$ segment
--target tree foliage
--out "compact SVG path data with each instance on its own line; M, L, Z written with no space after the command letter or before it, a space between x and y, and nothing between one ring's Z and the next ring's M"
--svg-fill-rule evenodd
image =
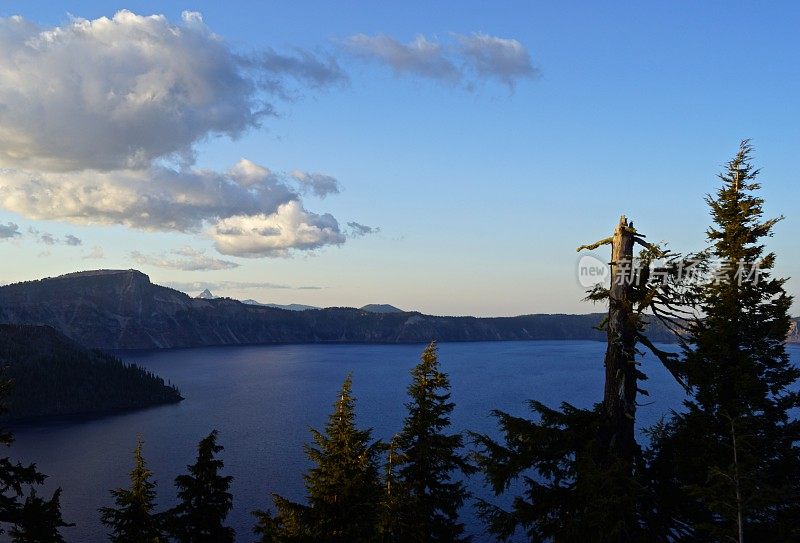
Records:
M800 375L800 369L791 364L784 346L790 323L791 297L784 292L785 279L774 277L775 254L765 250L764 242L780 219L763 219L763 199L756 194L761 187L755 180L759 172L751 165L751 147L746 140L720 176L722 185L715 195L707 198L714 224L707 232L712 273L700 287L699 317L693 321L685 346L686 374L693 393L683 412L673 414L669 420L653 429L652 478L659 485L660 501L664 514L672 517L677 534L685 540L786 541L800 538L800 447L800 421L790 412L800 406L800 398L795 385Z
M156 483L151 481L152 472L148 469L142 454L142 443L141 438L137 438L137 444L134 450L134 467L130 474L130 480L131 484L129 489L119 488L111 491L116 507L107 507L101 508L101 522L110 528L109 539L114 543L156 543L162 540L162 534L159 519L154 513L156 494Z
M371 431L358 429L355 422L355 400L352 394L352 379L349 375L345 380L323 433L312 429L313 444L305 446L305 452L314 465L305 476L307 504L298 504L273 494L277 512L274 517L266 512L255 512L258 522L255 531L262 536L262 541L323 541L331 543L353 543L375 541L378 522L378 505L382 494L378 466L378 458L382 448L381 442L372 442Z
M469 495L464 483L456 477L461 473L469 473L474 470L460 450L463 445L463 435L446 433L455 404L450 399L450 383L447 375L440 371L436 343L432 342L423 352L420 363L411 371L413 381L408 388L409 401L406 405L408 412L402 429L392 442L388 459L385 503L389 512L386 516L385 538L390 541L411 542L419 541L446 542L464 541L464 526L458 519L459 510Z
M224 525L225 520L233 505L233 498L229 488L233 478L229 476L219 474L224 466L223 461L216 457L224 448L217 443L218 432L215 430L199 442L196 463L188 466L188 473L176 477L175 482L178 492L179 504L166 514L166 526L168 534L181 543L223 543L234 541L235 532L232 528Z

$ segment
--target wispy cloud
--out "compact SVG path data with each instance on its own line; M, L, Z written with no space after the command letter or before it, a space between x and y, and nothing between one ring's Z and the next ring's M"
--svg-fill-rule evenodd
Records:
M373 234L376 234L380 232L380 227L372 227L352 221L347 223L349 230L351 236L356 237L360 237Z
M203 251L196 250L190 247L185 247L171 251L170 256L164 254L158 255L146 255L136 251L131 252L130 256L137 264L153 266L161 268L185 271L198 271L221 270L231 269L239 267L238 263L209 256Z
M296 170L291 173L291 177L300 185L302 191L311 193L318 197L323 198L331 194L337 194L342 190L337 179L331 176L319 173L312 173Z
M303 86L318 89L331 86L343 86L349 82L349 78L339 65L335 57L329 54L318 54L302 48L294 48L291 53L283 53L277 52L270 47L259 53L248 58L248 63L252 66L258 67L263 73L261 84L272 90L277 92L284 96L291 96L295 93L288 89L286 79L291 79Z
M94 246L89 253L82 256L82 259L100 259L104 258L105 254L103 248L99 246Z
M32 227L28 229L28 233L34 237L38 243L50 246L61 244L72 246L81 246L83 242L81 239L74 235L70 234L65 235L64 238L56 238L53 234L46 232L42 232L35 228Z
M493 36L482 33L476 33L471 35L452 34L450 40L442 41L419 36L407 43L403 43L392 37L381 34L375 35L357 34L341 41L342 48L355 57L378 62L391 68L396 74L420 77L453 84L462 84L469 89L494 79L512 88L521 80L534 77L537 73L527 49L518 40Z
M262 289L274 289L285 290L295 288L289 285L266 282L248 282L226 281L209 281L179 282L171 281L163 283L166 286L186 293L200 292L207 289L211 291L223 291ZM309 287L313 289L322 287ZM298 287L299 290L304 287Z
M19 230L19 226L15 223L9 221L6 225L0 224L0 240L11 239L22 235Z
M445 49L437 42L429 40L423 36L418 36L410 42L405 44L389 36L381 34L373 36L362 34L357 34L348 38L342 42L345 50L356 56L364 59L377 61L390 67L399 75L408 74L452 82L456 82L461 79L461 74L454 62L447 57Z

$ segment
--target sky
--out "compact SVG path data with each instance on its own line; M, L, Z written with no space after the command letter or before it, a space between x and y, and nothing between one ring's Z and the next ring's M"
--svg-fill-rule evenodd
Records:
M622 213L653 241L665 241L676 252L702 249L710 220L704 196L718 187L717 175L744 138L751 138L767 216L785 215L768 244L791 293L800 294L798 170L795 165L800 136L800 7L791 2L491 2L46 2L3 1L0 10L0 284L90 269L140 269L154 281L194 294L208 287L215 294L264 302L340 306L386 303L431 314L496 316L535 313L585 313L600 310L585 301L577 276L577 246L609 236Z

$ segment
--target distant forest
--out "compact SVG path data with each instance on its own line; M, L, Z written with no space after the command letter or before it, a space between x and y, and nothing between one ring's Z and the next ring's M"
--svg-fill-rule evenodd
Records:
M123 410L180 401L182 396L175 386L165 384L163 379L135 365L127 364L114 357L99 351L85 349L49 327L2 324L0 328L0 366L3 370L3 378L10 380L12 385L7 412L1 420L16 421L52 416L75 415Z

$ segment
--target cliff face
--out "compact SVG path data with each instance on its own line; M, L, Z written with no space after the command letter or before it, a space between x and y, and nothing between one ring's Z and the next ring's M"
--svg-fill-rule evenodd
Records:
M393 343L427 342L434 338L443 341L525 340L532 339L604 339L604 334L592 328L602 319L599 315L532 315L502 318L438 317L412 312L375 313L352 308L315 309L299 312L246 304L226 298L198 299L168 288L152 284L146 275L137 271L100 270L73 274L0 287L0 323L49 325L86 347L109 349L141 349L243 344L324 342ZM650 334L654 341L671 341L668 331L656 327Z

